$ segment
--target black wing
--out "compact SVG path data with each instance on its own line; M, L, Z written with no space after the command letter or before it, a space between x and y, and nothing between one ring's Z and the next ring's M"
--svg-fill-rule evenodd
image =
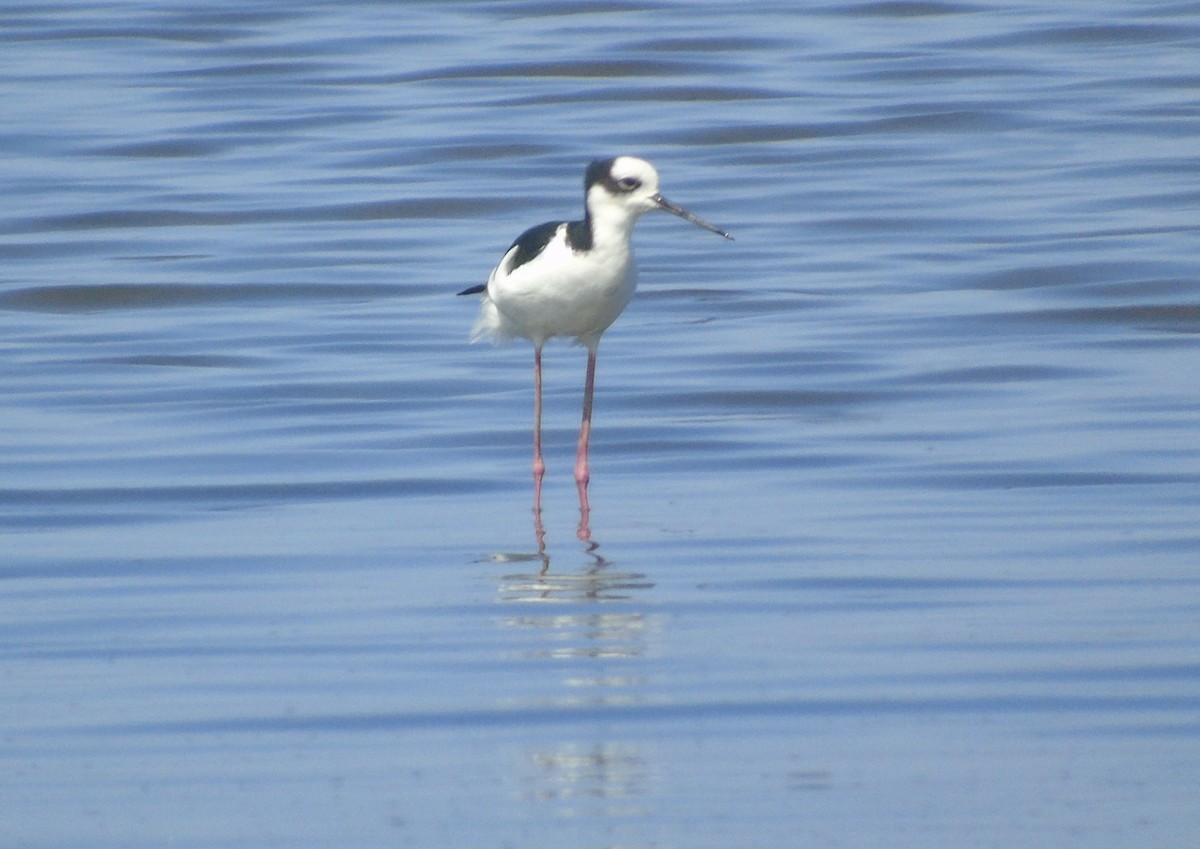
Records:
M530 261L540 254L553 239L564 222L547 222L531 228L522 233L505 252L506 257L516 247L516 252L513 256L507 270L509 272ZM463 290L458 295L480 294L486 290L486 284L479 284ZM569 228L580 222L570 222Z
M553 239L564 222L547 222L531 228L522 233L509 248L509 252L515 247L517 251L512 260L508 270L509 272L530 261L540 254Z

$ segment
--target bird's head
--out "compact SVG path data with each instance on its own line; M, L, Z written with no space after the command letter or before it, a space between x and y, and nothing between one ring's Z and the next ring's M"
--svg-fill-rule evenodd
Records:
M586 203L590 216L607 218L623 218L631 223L646 212L657 209L669 212L728 239L733 239L727 233L700 219L663 197L659 190L659 174L649 162L633 156L620 156L612 159L594 161L588 166L585 176Z

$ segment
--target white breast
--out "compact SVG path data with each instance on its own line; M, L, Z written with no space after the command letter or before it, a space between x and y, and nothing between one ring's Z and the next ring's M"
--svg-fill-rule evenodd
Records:
M596 244L588 251L573 251L567 243L564 226L538 256L514 269L509 270L516 249L510 250L491 274L477 332L500 337L523 337L540 344L552 336L573 338L591 347L628 305L637 284L632 255L626 243Z

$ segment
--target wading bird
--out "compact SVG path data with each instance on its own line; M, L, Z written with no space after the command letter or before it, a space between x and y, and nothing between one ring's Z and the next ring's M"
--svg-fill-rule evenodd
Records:
M664 198L659 191L659 177L652 164L630 155L592 162L585 171L585 210L583 220L545 223L525 231L513 242L485 283L465 290L459 295L482 294L481 310L470 340L525 338L534 346L534 428L533 439L534 513L540 518L542 480L545 470L541 441L542 385L542 348L551 337L568 337L588 349L582 418L574 470L581 505L581 536L587 532L588 514L589 449L597 349L602 334L624 310L635 292L636 278L631 242L633 226L646 211L665 210L729 240L733 237Z

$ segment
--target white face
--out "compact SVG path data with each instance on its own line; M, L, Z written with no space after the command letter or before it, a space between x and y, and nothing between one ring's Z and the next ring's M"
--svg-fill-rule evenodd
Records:
M618 206L636 215L658 208L659 177L652 165L644 160L628 156L621 156L614 160L610 169L608 179L599 182L593 186L590 193L602 193L603 197L596 197L597 201Z
M603 165L596 161L589 167L587 175L588 188L587 203L591 215L610 221L622 222L620 226L628 226L644 213L656 209L663 210L728 239L733 239L727 233L695 216L663 197L659 192L659 178L655 169L646 161L635 157L621 156L613 160L606 173L597 173L595 169Z

